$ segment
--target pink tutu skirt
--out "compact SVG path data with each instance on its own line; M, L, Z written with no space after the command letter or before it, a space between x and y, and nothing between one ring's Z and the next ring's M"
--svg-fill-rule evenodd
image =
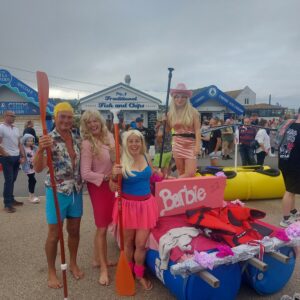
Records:
M134 196L126 195L126 198L122 197L122 203L123 225L124 229L150 229L155 227L158 219L158 206L155 197L149 194L149 198L145 200L136 200L140 198L139 196ZM114 204L113 213L113 223L118 225L118 201L116 200ZM135 200L129 200L130 198Z

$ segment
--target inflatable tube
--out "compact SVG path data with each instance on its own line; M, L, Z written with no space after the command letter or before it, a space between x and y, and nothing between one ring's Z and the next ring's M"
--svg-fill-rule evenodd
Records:
M195 300L193 299L202 300L230 300L235 299L240 287L241 279L241 272L240 267L237 263L235 264L225 265L218 267L210 272L220 280L220 285L218 288L214 288L209 285L198 276L196 275L191 275L186 278L179 276L175 276L170 273L169 269L163 271L158 268L159 256L158 251L152 250L147 250L146 263L153 274L157 276L176 298L182 300ZM175 263L169 260L169 267Z
M285 191L285 186L282 174L278 169L274 169L267 166L262 167L260 166L248 166L244 167L237 167L236 169L233 167L207 167L195 176L212 176L221 170L227 178L226 182L226 186L224 194L224 199L228 201L237 199L244 200L250 200L269 199L282 198Z
M275 169L267 169L263 170L259 170L244 172L237 172L235 177L228 177L226 181L226 186L224 196L225 200L232 200L239 199L243 200L262 199L267 199L282 198L285 191L285 187L284 182L282 175L279 170ZM225 170L224 170L226 175L226 168Z
M296 261L296 255L294 249L291 247L283 247L279 249L281 253L289 257L290 257L290 261L286 264L278 261L272 257L267 253L264 256L264 262L268 265L268 269L264 272L259 271L258 269L250 265L247 266L245 271L243 274L243 281L249 285L258 293L262 295L267 295L275 293L282 289L286 285L293 273Z

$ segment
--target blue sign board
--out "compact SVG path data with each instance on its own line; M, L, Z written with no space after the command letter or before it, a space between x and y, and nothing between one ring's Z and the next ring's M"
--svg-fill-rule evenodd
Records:
M223 92L213 85L210 86L204 89L190 99L190 101L193 107L198 107L204 103L205 102L212 99L216 100L223 105L238 115L243 115L245 111L244 106L242 105L234 99Z
M31 103L29 102L8 102L0 101L0 114L3 114L6 110L12 111L17 115L39 115L40 113L39 108Z
M33 106L37 107L38 113L36 114L39 114L39 106L38 95L37 91L36 91L27 85L10 74L7 70L1 69L0 70L0 87L5 86L15 93L17 94L28 101L28 104L32 104L32 106L29 105L28 108L24 108L23 112L27 109L29 110L27 111L33 111ZM49 99L47 107L47 113L51 115L53 114L54 105L55 105L53 100Z

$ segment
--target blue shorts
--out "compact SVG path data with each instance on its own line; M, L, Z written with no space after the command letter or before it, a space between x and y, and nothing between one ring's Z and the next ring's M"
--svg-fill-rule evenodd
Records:
M74 192L68 195L61 193L57 193L58 200L60 209L61 219L63 222L65 218L80 218L83 213L83 205L82 192L78 193ZM46 207L45 205L47 222L49 224L57 224L57 220L55 206L53 193L52 188L46 187Z

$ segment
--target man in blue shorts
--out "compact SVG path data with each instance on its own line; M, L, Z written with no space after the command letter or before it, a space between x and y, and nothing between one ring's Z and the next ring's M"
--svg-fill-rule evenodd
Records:
M70 270L76 279L82 278L84 274L79 268L77 264L77 255L79 243L79 238L80 224L83 211L82 196L82 182L80 174L80 139L78 135L74 135L71 130L73 123L73 110L69 103L64 102L56 105L54 109L55 125L55 129L47 135L41 137L39 141L39 146L34 159L34 168L36 172L42 172L47 166L47 159L45 155L45 149L51 148L58 200L62 222L67 219L68 244L70 255ZM57 254L58 236L58 227L53 192L51 185L49 173L48 173L45 181L46 189L46 216L48 224L48 236L46 242L45 249L48 265L48 286L51 288L61 288L62 285L56 274L55 263Z

